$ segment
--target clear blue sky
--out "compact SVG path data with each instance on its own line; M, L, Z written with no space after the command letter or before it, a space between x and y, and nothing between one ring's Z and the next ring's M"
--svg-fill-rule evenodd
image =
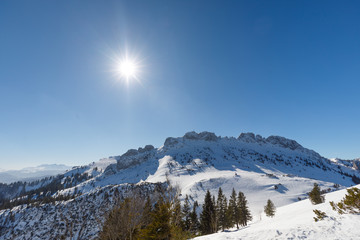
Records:
M188 131L211 131L222 136L237 136L242 132L253 132L264 136L279 135L294 139L304 146L315 150L325 157L339 157L347 159L359 157L360 136L360 1L354 1L187 1L16 1L0 1L0 168L18 168L46 163L62 163L72 165L86 164L104 157L121 154L128 149L151 144L159 148L168 136L181 136ZM134 81L127 85L113 75L113 56L123 56L126 51L142 60L140 82Z

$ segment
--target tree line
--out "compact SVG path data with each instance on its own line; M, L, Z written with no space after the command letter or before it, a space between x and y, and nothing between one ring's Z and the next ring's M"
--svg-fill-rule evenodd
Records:
M182 239L186 239L197 236L214 233L220 230L225 230L234 227L246 226L252 218L245 195L241 192L236 193L235 189L233 189L228 201L221 188L218 189L217 198L211 194L209 190L205 194L204 202L201 209L197 201L191 202L192 197L186 195L182 206L179 198L181 194L179 190L170 186L170 187L146 197L136 194L126 197L119 205L112 209L106 218L102 230L99 235L99 239L120 239L129 240L142 239L146 240L155 239L159 240Z

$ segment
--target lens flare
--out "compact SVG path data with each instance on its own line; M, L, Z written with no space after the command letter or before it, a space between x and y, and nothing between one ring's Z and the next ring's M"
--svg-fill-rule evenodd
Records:
M137 83L143 85L141 80L142 80L144 72L144 58L140 56L140 54L136 51L130 51L126 46L117 50L111 49L109 48L107 52L106 51L106 56L111 60L110 63L109 71L112 75L115 81L114 84L119 83L124 83L129 88L133 83Z
M137 74L138 66L132 61L128 59L125 59L119 63L119 71L121 76L126 78L127 79L135 79Z

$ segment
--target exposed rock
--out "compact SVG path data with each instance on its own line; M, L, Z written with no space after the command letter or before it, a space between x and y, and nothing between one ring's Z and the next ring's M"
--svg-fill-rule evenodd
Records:
M266 142L265 138L264 138L260 135L256 135L255 138L256 142L259 143L265 143Z
M146 145L145 148L139 148L138 150L132 149L128 151L124 154L120 156L120 157L117 161L117 169L119 170L128 168L141 163L147 161L152 154L154 149L155 148L151 145Z
M138 152L141 153L142 153L153 150L154 148L155 147L151 145L147 145L143 148L138 148Z
M256 142L255 138L255 134L250 132L248 133L241 133L239 137L238 136L238 140L240 140L244 142L250 143L254 143Z
M360 168L360 159L356 159L354 160L353 161L353 168L357 170L359 170Z
M104 171L105 176L107 176L115 174L117 172L116 168L117 164L112 164L108 166Z
M194 140L198 140L199 138L199 134L195 133L197 132L191 131L193 132L188 132L182 137L185 139Z
M137 154L138 152L138 150L134 149L129 149L126 153L121 156L121 157L124 156L133 156Z
M215 141L219 138L213 133L209 132L203 132L199 133L200 140L201 139L207 141Z
M268 136L270 137L266 138L266 142L283 147L288 148L292 150L298 149L302 149L303 147L294 140L293 140L278 136Z
M167 137L164 143L164 146L172 146L178 143L178 140L177 139L172 137L168 137L168 139Z
M218 138L214 133L208 132L205 131L200 133L197 133L193 131L191 132L187 132L183 137L184 139L193 140L199 140L212 141L216 141Z

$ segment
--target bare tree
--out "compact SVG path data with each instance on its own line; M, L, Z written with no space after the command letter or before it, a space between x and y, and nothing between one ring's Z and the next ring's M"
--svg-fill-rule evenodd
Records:
M105 221L103 229L99 237L101 239L113 240L120 239L131 240L135 239L136 230L138 229L142 222L143 211L145 204L145 200L138 195L134 195L134 196L126 198L120 205L112 210Z

